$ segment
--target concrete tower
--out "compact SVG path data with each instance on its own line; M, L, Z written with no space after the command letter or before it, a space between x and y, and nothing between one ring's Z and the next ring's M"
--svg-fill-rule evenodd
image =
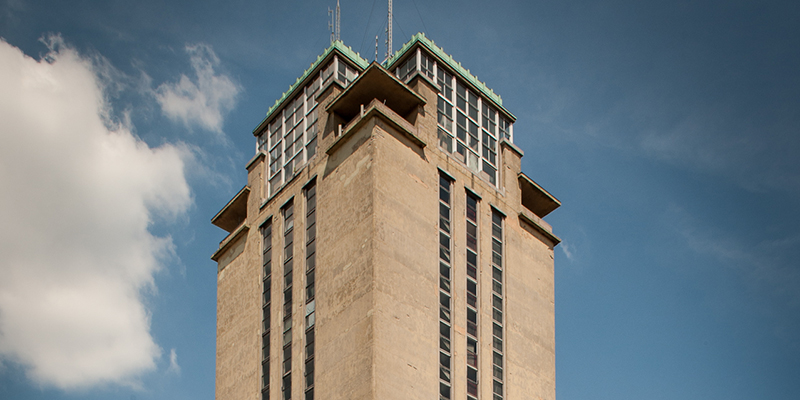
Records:
M217 351L216 399L221 400L262 399L332 400L375 399L511 400L555 398L554 282L553 248L560 242L543 218L561 203L520 171L522 151L513 144L515 117L503 106L501 98L422 34L417 34L383 65L368 62L336 40L270 109L255 130L256 154L246 166L249 182L211 221L229 233L212 257L218 264Z

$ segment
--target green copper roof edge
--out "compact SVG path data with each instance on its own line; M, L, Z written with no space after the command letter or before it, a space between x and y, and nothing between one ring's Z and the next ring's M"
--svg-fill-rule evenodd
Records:
M319 67L322 62L331 53L336 50L355 64L360 67L362 71L369 65L368 61L364 59L356 52L346 45L341 41L335 41L313 62L309 68L305 70L303 74L291 85L287 91L282 94L280 98L276 100L272 107L269 108L265 117L256 127L253 131L255 135L260 126L272 116L273 112L278 110L280 107L288 98L310 74Z
M394 63L402 57L415 43L419 43L428 49L432 53L442 60L452 69L458 73L486 96L493 101L516 121L516 117L503 106L501 96L497 94L490 88L486 84L482 82L467 69L454 59L441 48L436 45L432 40L427 38L422 32L418 32L391 57L385 63L384 67L388 69L392 68Z

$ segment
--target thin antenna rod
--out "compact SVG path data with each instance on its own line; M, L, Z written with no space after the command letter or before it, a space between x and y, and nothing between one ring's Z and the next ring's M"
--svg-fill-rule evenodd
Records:
M377 62L378 52L378 35L376 35L375 40L375 54L374 61Z
M340 13L340 9L339 0L337 0L336 12L335 29L335 39L336 41L340 41Z
M330 19L328 23L328 29L329 29L331 33L330 37L331 45L335 40L335 36L334 19L333 10L331 10L329 6L328 9L328 14L330 17Z
M393 54L392 35L392 23L393 15L392 17L393 11L392 0L388 0L388 14L387 37L387 52L386 57L387 61Z

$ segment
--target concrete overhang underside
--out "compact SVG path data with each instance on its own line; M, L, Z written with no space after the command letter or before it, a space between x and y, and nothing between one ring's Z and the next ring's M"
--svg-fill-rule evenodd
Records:
M346 121L350 121L360 113L362 107L370 103L373 99L377 99L402 117L407 118L417 107L426 103L425 99L420 96L399 80L395 76L374 61L357 79L328 106L326 110L334 112Z
M523 173L520 173L518 177L521 190L521 198L522 205L528 209L540 218L543 218L561 205L561 202Z
M247 213L247 203L250 191L249 187L245 186L212 218L211 222L229 233L233 232L246 219Z

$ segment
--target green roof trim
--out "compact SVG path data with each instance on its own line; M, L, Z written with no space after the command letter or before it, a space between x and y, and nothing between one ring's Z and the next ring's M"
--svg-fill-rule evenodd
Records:
M285 101L291 97L301 87L300 85L314 72L320 67L323 61L327 59L330 54L336 51L360 68L362 71L368 67L369 63L350 47L345 45L342 41L334 41L311 65L301 76L297 78L295 82L291 85L287 91L282 94L280 98L276 100L273 106L269 108L265 117L252 132L256 136L259 129L266 121L270 119L274 112L280 109Z
M418 43L430 52L447 64L447 66L459 74L473 86L479 90L483 95L491 100L515 121L516 117L505 108L502 103L502 98L465 68L431 40L426 37L421 31L413 36L410 41L406 43L391 57L383 64L385 68L391 70L396 62L405 55L405 53Z

